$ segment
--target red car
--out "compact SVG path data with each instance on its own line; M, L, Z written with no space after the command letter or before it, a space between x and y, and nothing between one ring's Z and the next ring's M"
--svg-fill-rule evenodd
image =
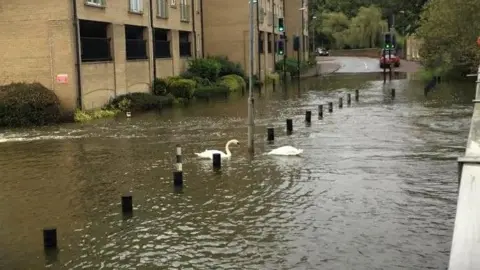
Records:
M392 65L395 67L399 67L400 65L400 59L396 54L395 50L386 50L382 49L380 60L380 68L386 68ZM385 57L383 57L383 54L385 50Z

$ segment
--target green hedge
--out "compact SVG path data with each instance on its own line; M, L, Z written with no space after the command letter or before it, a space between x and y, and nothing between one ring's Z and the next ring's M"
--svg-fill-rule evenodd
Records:
M285 70L293 76L298 76L298 64L297 59L291 58L287 58L285 61ZM279 60L275 65L276 72L283 72L284 62L284 60ZM300 73L304 72L305 71L309 68L309 64L305 61L301 61L300 64Z
M221 85L214 85L212 86L202 86L196 89L194 93L194 97L198 99L207 99L219 97L228 97L230 94L230 90L228 87Z
M172 94L175 98L179 98L188 100L192 98L195 90L196 84L196 82L192 80L188 79L179 79L171 82L168 87L168 92Z
M218 80L221 68L221 64L215 60L210 58L200 58L194 59L189 61L187 71L191 76L203 78L207 79L212 82Z
M55 93L41 84L39 83L11 83L11 84L0 86L0 126L10 127L14 127L51 124L59 122L61 118L61 108L59 100Z
M228 75L237 75L243 78L247 77L246 76L245 72L239 63L233 62L229 60L227 56L208 56L207 59L211 59L215 61L220 64L220 68L219 75L221 77Z
M119 96L110 101L105 107L107 109L116 109L124 111L140 111L158 110L173 105L174 98L170 95L164 96L159 96L147 93L129 93L124 95Z
M237 92L244 91L246 87L246 83L244 79L241 77L235 74L229 74L231 75L226 75L220 78L218 82L218 84L226 87L232 92Z

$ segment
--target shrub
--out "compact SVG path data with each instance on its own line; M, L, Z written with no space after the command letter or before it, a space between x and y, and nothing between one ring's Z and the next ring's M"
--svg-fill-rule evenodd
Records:
M219 85L222 85L228 88L231 92L235 92L244 90L246 88L246 84L243 78L237 75L233 74L229 75L226 75L220 78L218 82Z
M116 109L124 111L147 111L157 109L161 109L166 106L171 106L173 103L173 98L171 95L163 96L157 96L152 94L146 93L127 93L129 94L119 96L110 101L105 108L108 109Z
M266 79L266 83L275 83L279 81L280 79L280 77L278 73L269 73L271 74L267 74Z
M89 111L85 111L79 110L77 109L74 114L74 121L76 122L80 122L82 123L97 119L112 117L116 116L120 111L121 110L113 109L114 110L108 109L101 109Z
M0 86L0 126L7 126L11 127L18 126L45 125L59 122L61 117L60 103L58 98L55 93L39 83L11 83L11 84Z
M180 98L188 100L192 98L195 90L196 84L196 82L192 80L188 79L181 79L174 81L170 84L169 88L169 92L176 98Z
M167 82L165 79L155 78L153 82L152 92L156 95L162 96L167 94Z
M217 80L218 79L221 67L220 63L213 59L209 58L200 58L198 59L194 59L189 61L189 65L187 70L188 74L191 74L191 76L199 77L207 79L212 82Z
M285 70L293 76L298 76L298 63L296 59L291 58L287 58L285 61ZM282 59L275 64L275 70L279 72L283 72L283 68L284 62ZM307 62L301 60L300 65L300 72L306 71L305 70L309 67Z
M228 97L230 93L230 89L228 87L221 85L214 85L212 86L202 86L196 89L194 93L195 98L202 99L208 99L216 97Z
M224 56L211 56L207 57L207 58L215 60L216 62L220 64L220 68L219 75L221 77L227 75L234 74L239 76L243 78L247 77L246 76L245 72L241 65L238 63L233 62L228 59L228 57Z

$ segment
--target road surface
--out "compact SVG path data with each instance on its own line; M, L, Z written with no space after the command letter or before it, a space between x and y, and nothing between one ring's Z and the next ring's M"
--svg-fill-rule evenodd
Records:
M340 57L318 57L316 61L320 64L333 63L337 63L341 67L334 72L338 73L366 73L381 72L384 70L379 67L379 59L373 58L363 57L359 57L344 56ZM394 68L395 71L402 72L415 72L419 69L419 64L409 61L401 60L401 66L398 68Z

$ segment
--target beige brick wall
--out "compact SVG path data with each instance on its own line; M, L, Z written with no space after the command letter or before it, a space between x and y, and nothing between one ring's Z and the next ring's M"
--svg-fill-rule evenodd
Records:
M204 19L205 27L204 31L205 53L208 55L227 55L230 60L240 63L247 73L249 72L249 58L250 54L249 45L249 28L249 6L248 1L203 0L204 6L209 7L204 9ZM279 11L283 8L283 0L258 0L260 15L264 17L258 26L264 39L264 54L259 54L258 45L257 19L256 6L255 9L254 27L255 31L254 38L255 42L254 51L254 73L264 78L267 73L273 71L274 63L273 51L275 44L272 36L272 53L269 54L267 50L267 33L273 33L274 29L273 22L273 18L274 3ZM259 58L260 56L260 69L259 66Z
M58 95L67 110L76 108L77 93L76 74L75 35L73 25L73 1L45 0L19 0L11 4L0 3L0 49L2 53L0 57L0 84L18 81L37 81L52 89ZM79 19L112 23L108 28L108 35L112 40L112 56L116 61L87 63L81 63L82 98L84 109L98 108L106 103L111 97L129 92L150 91L150 86L153 79L153 49L150 24L149 0L143 0L143 13L138 14L129 12L129 0L106 0L106 7L87 6L84 0L76 0ZM157 76L162 77L177 75L184 71L188 61L179 57L178 30L193 31L193 17L195 21L196 35L198 39L195 52L192 45L192 53L201 56L201 18L198 5L200 0L186 0L187 4L195 10L194 15L189 11L190 22L180 22L180 0L176 1L176 6L168 5L169 19L162 19L157 16L157 1L154 0L154 27L172 29L172 59L156 59L157 67ZM126 61L124 25L146 26L145 36L148 46L149 60ZM68 74L68 84L58 84L55 79L57 74Z
M303 33L307 40L305 47L305 53L302 51L303 41L304 40L300 39L301 58L305 60L309 60L308 49L309 51L308 40L308 9L307 0L303 0L305 10L301 11L300 8L302 8L302 0L285 0L285 24L288 41L287 48L287 54L288 58L292 57L296 59L297 57L297 52L294 52L293 48L293 44L294 36L297 35L302 36L302 11L304 14L304 26Z
M55 92L59 97L64 107L71 108L75 106L76 98L76 85L74 49L74 36L71 25L71 6L68 1L26 0L0 2L0 63L0 84L22 81L29 82L38 81ZM69 84L58 84L55 79L57 74L68 74Z

